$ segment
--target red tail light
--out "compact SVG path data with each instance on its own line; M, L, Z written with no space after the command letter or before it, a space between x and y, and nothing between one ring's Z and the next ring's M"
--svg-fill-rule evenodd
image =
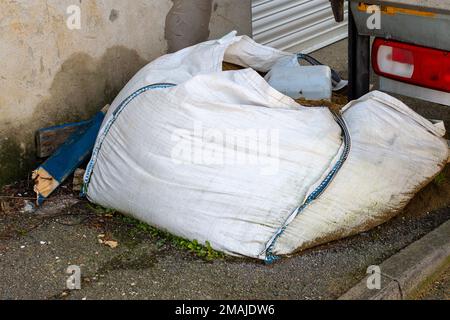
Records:
M372 58L373 68L377 74L388 78L446 92L450 92L450 52L393 41L376 38L373 45Z

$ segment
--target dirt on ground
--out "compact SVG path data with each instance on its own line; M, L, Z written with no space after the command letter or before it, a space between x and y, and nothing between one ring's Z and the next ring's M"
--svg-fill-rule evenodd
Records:
M296 99L296 102L303 106L310 107L329 107L332 111L336 112L343 108L348 102L347 94L346 89L344 89L338 92L333 92L331 100L321 99L323 100L308 100L304 98ZM238 70L244 69L241 66L225 62L224 61L222 69L225 71ZM261 76L265 77L266 73L260 73Z

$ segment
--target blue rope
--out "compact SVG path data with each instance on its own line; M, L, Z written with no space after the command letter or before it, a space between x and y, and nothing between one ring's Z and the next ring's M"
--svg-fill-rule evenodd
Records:
M294 213L296 218L301 212L322 194L327 188L336 176L339 171L347 159L350 151L351 145L351 141L349 132L347 127L344 121L339 115L335 114L335 118L342 130L344 149L339 159L332 169L316 189L310 194L302 205L294 210L289 216L286 220L282 227L277 230L276 234L271 241L270 245L266 248L266 256L265 263L270 264L280 259L279 257L273 254L273 249L276 243L280 236L284 233L288 226L287 221Z
M170 88L176 86L175 84L167 83L159 83L157 84L148 85L139 89L123 100L114 112L106 124L103 134L100 138L99 142L95 145L91 159L87 167L86 173L84 179L84 183L81 195L85 196L87 192L93 170L97 161L98 154L106 137L106 136L118 117L125 108L131 102L137 97L142 94L150 90Z

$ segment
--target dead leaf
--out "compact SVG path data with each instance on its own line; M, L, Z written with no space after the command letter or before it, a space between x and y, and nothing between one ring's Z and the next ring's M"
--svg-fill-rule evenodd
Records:
M107 241L103 241L103 245L104 244L108 246L113 249L117 248L118 246L118 242L116 241L111 240Z

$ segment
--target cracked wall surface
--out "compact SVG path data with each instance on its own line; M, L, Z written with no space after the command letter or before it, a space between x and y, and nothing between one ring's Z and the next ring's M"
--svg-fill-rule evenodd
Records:
M37 163L34 153L34 134L37 129L47 126L86 119L112 100L125 83L144 65L167 52L171 41L166 23L172 22L172 30L177 31L177 15L204 17L184 34L187 41L177 43L177 49L206 39L219 37L232 30L237 30L242 34L251 34L251 16L250 1L230 0L194 1L192 5L179 10L175 0L135 0L131 2L118 0L36 0L32 1L0 1L0 186L15 179L24 177ZM67 20L72 16L66 12L70 5L77 5L81 10L81 28L72 30L67 27Z

